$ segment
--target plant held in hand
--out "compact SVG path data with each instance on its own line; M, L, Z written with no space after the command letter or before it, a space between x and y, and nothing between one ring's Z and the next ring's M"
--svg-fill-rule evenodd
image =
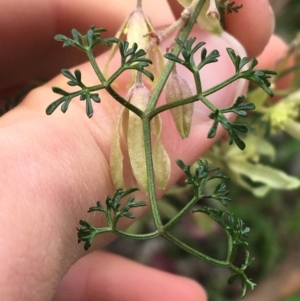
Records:
M58 34L55 39L63 42L63 47L76 47L86 54L99 80L99 85L89 86L83 83L80 70L70 71L63 68L62 73L68 80L68 86L79 87L75 92L69 92L57 87L53 87L53 92L59 95L58 99L48 106L46 113L50 116L59 106L64 114L75 97L86 103L86 113L89 118L93 115L93 103L100 104L99 90L104 90L122 105L116 124L111 150L110 164L112 180L116 187L115 195L107 197L105 203L97 202L96 206L90 208L89 212L100 211L106 216L107 226L102 228L96 228L87 221L81 219L78 231L78 240L85 242L84 248L88 250L97 234L111 232L131 239L148 239L161 236L172 242L184 250L203 260L215 265L231 269L233 274L227 282L231 283L238 278L242 281L242 297L249 286L252 290L255 285L245 274L245 270L253 261L246 250L245 262L240 268L233 264L238 247L247 245L246 239L250 229L244 225L243 221L226 211L207 207L199 207L203 199L214 199L225 206L231 199L224 183L219 184L210 195L205 192L206 184L213 179L227 179L218 169L210 167L206 161L199 160L195 172L179 158L176 162L178 166L186 175L186 184L193 187L194 195L177 214L166 223L162 221L157 204L157 189L164 189L167 185L171 171L170 160L161 139L162 128L168 125L162 123L160 113L170 110L180 136L184 139L188 137L192 127L193 105L199 101L210 110L208 115L212 122L206 138L214 138L220 125L228 134L230 144L235 143L242 151L246 146L242 137L247 131L247 125L233 122L230 116L234 114L245 117L248 111L256 107L251 103L247 103L244 96L239 96L232 105L224 108L217 107L208 97L231 84L242 79L254 82L271 96L269 77L275 73L269 70L253 70L258 61L246 57L242 58L231 48L227 48L227 54L232 62L235 72L231 77L207 89L203 88L200 74L207 66L218 62L220 55L218 49L208 52L203 43L189 36L196 21L205 29L220 34L222 30L218 17L218 11L212 0L186 1L180 1L186 7L181 17L171 28L161 32L155 32L148 18L142 10L141 1L138 1L136 9L125 23L117 37L103 38L102 34L106 29L91 27L84 36L73 28L71 38ZM190 211L208 215L226 231L228 243L227 258L223 260L218 260L202 253L179 240L170 232L170 228ZM118 228L119 218L135 219L134 208L146 206L146 201L135 200L134 192L141 189L150 201L153 219L156 230L145 234L132 234ZM96 46L112 46L107 66L102 70L97 63L92 51ZM129 70L133 73L134 80L126 95L122 95L114 85L120 75ZM129 187L124 176L124 155L129 157L131 171L134 176L136 187ZM159 45L171 31L175 35L164 56L167 61L164 70ZM108 76L109 62L118 51L121 65ZM194 81L194 91L180 74L178 67L189 71ZM226 6L224 1L217 1L218 6L225 11L237 12L240 7ZM162 104L158 102L164 88L166 103ZM151 88L145 78L154 81ZM126 142L122 150L121 139ZM125 35L128 40L119 40Z

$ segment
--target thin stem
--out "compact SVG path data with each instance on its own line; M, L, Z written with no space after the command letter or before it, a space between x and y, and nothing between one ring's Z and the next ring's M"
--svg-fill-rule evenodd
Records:
M204 97L202 93L201 95L200 93L199 98L211 111L215 112L215 111L219 109L205 97Z
M143 116L143 111L142 111L138 108L130 103L116 92L112 87L111 89L110 83L112 82L110 78L108 81L107 81L96 62L95 58L92 52L88 51L89 52L86 52L90 62L97 76L100 81L106 88L105 88L108 93L116 100L122 105L133 112L140 117ZM117 72L113 74L118 76L121 72L119 73Z
M203 195L203 191L206 185L207 181L208 180L203 180L199 186L195 188L194 189L194 196L178 213L170 220L164 225L164 228L167 229L177 222L177 221L189 211L190 211L193 206L202 198L206 196L207 195Z
M170 220L165 224L164 225L164 229L168 229L169 228L177 222L183 216L196 204L199 199L200 198L198 198L194 196L178 213L174 216L173 216L171 220Z
M201 93L202 93L202 86L200 78L200 75L198 71L197 72L193 72L194 80L196 86L196 90L198 94Z
M128 109L129 110L133 112L138 116L142 118L143 115L144 117L144 112L135 106L133 105L121 96L110 86L109 85L106 89L107 92L117 101L122 105Z
M166 231L167 232L162 233L162 236L182 249L198 258L202 259L202 260L214 265L222 267L230 267L232 266L230 262L218 260L204 254L196 250L175 237L173 235ZM236 269L234 270L239 270L235 267L234 266L232 267Z
M155 182L154 171L152 154L151 135L151 130L150 119L148 118L144 118L142 119L144 138L145 155L146 159L146 165L148 180L148 188L149 196L154 223L156 227L156 228L160 233L160 229L163 227L160 215L157 204L156 191Z
M157 230L150 233L142 234L134 234L128 233L124 231L114 228L112 231L116 234L125 238L139 240L145 240L154 238L160 236L160 234Z
M199 100L198 96L196 95L190 97L176 101L162 105L156 108L148 114L149 118L151 119L155 116L167 110L180 106L194 102Z
M92 52L93 51L86 51L86 53L91 64L97 76L101 83L107 82L106 81L106 79L100 69L98 65Z
M207 96L216 92L222 89L233 82L241 78L244 78L240 75L242 74L235 74L235 75L224 81L217 85L212 87L212 88L207 89L207 90L202 92L202 95L206 97Z

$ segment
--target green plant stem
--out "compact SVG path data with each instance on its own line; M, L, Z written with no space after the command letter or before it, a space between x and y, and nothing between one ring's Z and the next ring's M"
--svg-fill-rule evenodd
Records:
M195 95L190 97L176 101L162 105L156 108L150 112L148 113L148 117L151 119L155 116L163 112L176 107L180 106L200 100L199 99L197 95Z
M108 93L117 101L122 105L133 112L137 115L141 117L144 113L140 109L133 105L121 96L112 88L111 89L111 84L115 78L116 78L121 74L123 70L119 70L112 75L114 75L113 79L109 79L109 81L107 81L96 62L95 58L92 52L91 51L87 51L86 53L91 64L98 78Z
M122 105L128 109L129 110L133 112L138 116L142 118L144 116L144 112L135 106L133 105L117 93L114 89L110 86L106 88L106 91L117 101Z
M204 188L207 182L206 180L203 180L199 186L195 188L194 189L194 196L178 213L164 225L164 228L167 229L169 228L177 222L183 216L188 212L189 212L194 205L202 198L205 196L203 193Z
M205 97L218 91L222 89L233 82L241 78L243 78L244 77L240 75L242 74L235 74L235 75L220 83L211 88L208 89L203 92L202 95Z
M86 51L86 53L90 62L92 66L92 67L101 83L105 83L106 82L106 78L105 78L96 61L92 51L90 50L88 51Z
M160 236L160 232L158 231L157 230L150 233L142 234L137 234L129 233L125 231L122 231L118 229L114 228L115 229L110 230L119 236L121 236L125 238L139 240L145 240L154 238Z
M199 198L195 196L174 216L165 224L164 223L164 228L167 229L169 228L181 219L186 213L190 211L193 206L199 201Z
M199 258L211 264L222 267L230 267L231 265L231 263L227 261L223 261L215 259L200 252L191 247L175 237L171 234L169 232L165 231L165 232L161 234L162 236L168 240L182 249L198 258ZM239 269L233 266L235 268L238 270Z
M219 110L214 104L209 101L206 97L201 94L198 96L201 102L202 101L211 111L216 112L214 111Z
M148 180L148 188L149 196L151 207L154 223L156 227L159 232L164 231L164 230L157 204L156 191L154 174L153 165L152 150L151 141L151 128L150 123L151 119L147 116L141 119L143 123L144 141L146 159L146 163ZM156 104L174 65L175 62L169 61L166 66L160 78L150 99L144 114L147 115L155 109ZM204 4L205 0L200 0L196 6L191 18L182 33L180 38L185 41L187 39L190 32ZM180 48L178 44L173 51L174 55L178 56L180 52Z
M193 95L193 96L166 104L160 106L147 113L150 118L152 118L160 113L176 107L180 106L200 100L201 101L210 109L214 112L214 111L218 109L218 108L211 103L206 97L207 96L216 92L222 89L229 84L241 78L242 77L238 74L237 74L225 81L205 91L201 92L202 87L201 86L201 81L197 87L197 84L198 80L196 80L198 78L200 81L200 78L196 77L195 79L197 91L199 91L197 95Z
M144 136L144 143L145 151L146 165L148 180L148 190L151 207L153 219L157 230L160 232L163 226L159 211L157 204L156 192L154 172L153 163L152 153L151 136L151 130L150 119L146 117L142 119L143 130Z
M175 63L175 62L169 60L165 67L159 80L155 88L145 111L146 114L150 112L155 108L159 98L162 92L168 78L172 70ZM199 1L195 7L195 8L191 17L186 26L183 30L181 36L180 34L180 38L182 41L186 41L195 23L206 0L199 0ZM174 49L172 53L173 55L177 56L179 55L181 50L179 45L177 45Z
M203 93L202 92L202 87L200 77L199 71L195 72L193 72L194 79L196 87L197 94Z

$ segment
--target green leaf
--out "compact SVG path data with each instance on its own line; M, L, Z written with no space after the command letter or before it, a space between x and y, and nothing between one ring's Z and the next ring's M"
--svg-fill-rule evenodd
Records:
M88 210L88 212L92 212L97 211L105 212L105 209L99 200L96 204L97 204L96 206L92 207L91 206Z
M130 70L130 69L139 71L146 75L148 77L153 81L154 77L152 73L145 69L145 68L149 66L152 62L151 60L145 57L146 53L144 50L140 49L138 51L138 46L135 42L130 49L129 47L129 43L126 41L122 41L118 43L121 57L122 69L125 70Z
M230 143L231 141L230 145L232 142L232 140L235 142L238 147L242 150L244 150L246 146L244 142L242 140L233 129L230 133Z
M85 52L91 51L94 47L100 44L107 46L109 46L111 42L116 42L116 38L108 38L102 39L101 37L101 33L107 31L103 28L95 28L93 25L87 32L87 34L85 35L80 34L76 29L72 29L71 32L73 39L71 39L63 35L59 34L54 37L55 40L64 42L63 47L66 47L73 46Z
M206 54L207 52L205 48L202 50L201 57L201 61L198 65L197 67L198 71L206 65L208 64L217 62L219 60L216 58L220 57L219 51L215 50L213 50L207 57Z
M84 220L80 220L79 223L81 226L81 228L79 230L77 227L78 235L78 243L82 242L83 241L85 242L84 247L85 250L87 250L91 247L93 239L96 234L95 228L91 226L88 222Z
M169 60L176 62L183 65L185 64L185 61L176 56L171 53L168 53L164 54L164 57Z
M208 136L206 137L211 138L215 137L217 131L219 120L219 115L220 111L218 110L217 109L214 113L210 114L209 118L214 119L214 121L211 127L208 132Z
M77 30L76 29L72 29L71 32L72 35L75 42L79 44L79 36L81 36Z
M63 113L65 113L67 108L68 108L69 103L72 99L73 97L72 95L69 95L62 97L50 104L46 109L46 113L47 115L51 115L61 104L64 104L61 109Z
M69 93L58 87L52 87L52 91L55 93L66 96L70 94Z

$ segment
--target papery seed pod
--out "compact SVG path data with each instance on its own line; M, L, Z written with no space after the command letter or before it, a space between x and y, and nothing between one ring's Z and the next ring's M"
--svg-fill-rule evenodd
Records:
M110 159L110 165L111 177L115 188L121 188L125 187L124 183L123 168L123 161L124 157L122 152L120 138L121 140L121 137L120 132L123 127L121 125L124 118L124 120L128 119L128 111L125 107L121 107L121 109L118 115L116 125L114 130L112 142L111 146Z
M164 60L162 52L159 46L154 43L149 47L152 39L151 34L156 32L149 18L143 10L141 5L141 1L138 1L136 9L130 14L116 34L116 37L121 40L127 40L131 48L134 43L136 43L139 49L143 49L147 52L146 57L150 59L153 62L147 68L154 76L154 86L160 75L164 67ZM116 54L118 50L118 44L113 44L108 57L105 67L105 72L107 75L109 65L111 61ZM133 71L134 79L136 75L136 71Z
M155 173L156 178L155 178L158 188L163 189L165 188L169 180L171 172L171 165L169 157L164 147L160 138L162 129L162 122L160 116L155 116L151 122L151 127L152 131L155 136L155 139L153 153L153 161Z
M188 84L177 72L176 67L174 67L168 80L166 84L165 90L165 94L166 102L169 103L183 99L189 97L193 95L191 90ZM194 103L190 103L185 105L176 107L170 110L177 129L182 139L186 138L189 136L192 120Z
M148 191L148 180L146 164L146 160L144 140L144 134L141 120L139 116L125 108L122 108L118 117L111 150L110 162L111 174L113 182L116 188L124 187L123 168L123 155L120 144L120 133L122 132L124 136L133 174L139 187L146 192ZM162 126L160 116L155 116L151 122L151 130L155 138L153 150L152 151L155 177L157 186L161 189L165 188L170 176L171 166L168 155L164 148L160 138ZM141 110L145 110L151 95L149 91L142 81L142 74L138 72L135 83L128 92L126 99L132 104Z
M127 122L127 134L126 139L128 152L133 173L136 180L141 189L148 192L147 170L146 167L146 161L144 141L144 136L142 124L141 119L133 112L129 111L129 114ZM141 81L137 80L133 87L129 90L128 95L128 101L140 109L144 111L146 107L151 95L148 89L144 85ZM142 75L139 72L137 76L138 77Z
M219 13L217 9L216 2L216 0L206 0L197 19L197 22L201 28L211 33L213 33L219 35L223 32L223 30L219 20L220 18ZM191 0L177 0L179 3L185 7L189 7L195 1Z

